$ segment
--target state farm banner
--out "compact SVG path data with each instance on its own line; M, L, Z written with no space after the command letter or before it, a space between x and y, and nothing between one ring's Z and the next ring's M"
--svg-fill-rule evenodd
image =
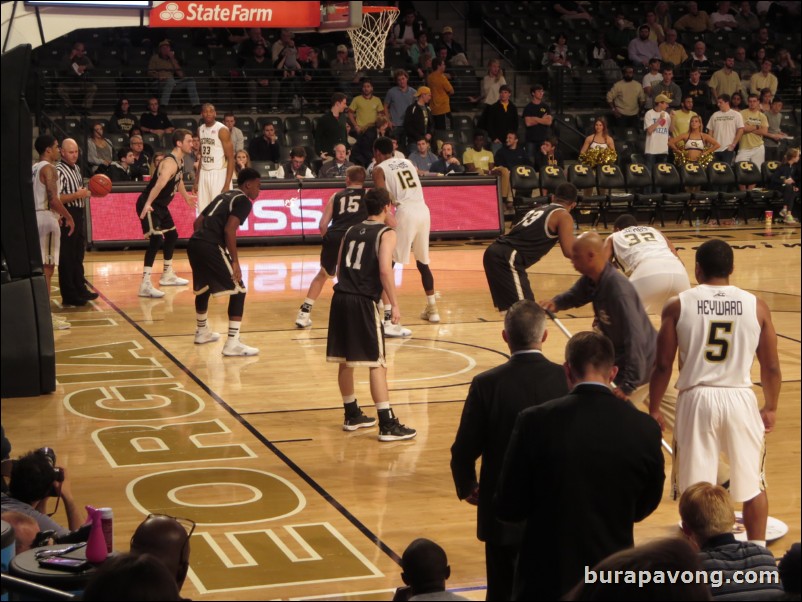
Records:
M170 1L150 9L149 21L150 27L227 27L231 26L246 27L315 28L320 27L320 3L303 1L291 2L270 2L250 1L234 2L228 1L204 2Z

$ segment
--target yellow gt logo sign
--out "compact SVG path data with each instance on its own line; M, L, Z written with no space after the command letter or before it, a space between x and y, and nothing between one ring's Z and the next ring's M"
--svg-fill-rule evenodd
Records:
M528 167L523 165L520 165L516 167L516 174L523 177L530 177L532 174L532 169Z
M557 168L553 166L547 166L545 169L546 174L552 176L556 176L560 175L560 170Z
M631 173L639 174L643 174L644 172L644 168L642 165L636 164L631 164L629 168Z
M685 165L685 170L688 172L694 173L698 173L699 169L699 167L697 164L689 163Z
M615 167L610 165L603 165L601 169L604 174L608 175L612 175L616 173Z
M575 164L577 165L574 165L574 172L582 175L587 175L589 171L587 167L583 165L579 164Z
M751 162L746 161L744 162L740 162L739 164L742 171L752 171L753 165Z
M713 164L713 170L721 173L726 172L727 166L725 163L717 162Z
M672 172L672 167L670 164L664 163L660 163L662 164L658 164L658 170L659 172L667 174Z

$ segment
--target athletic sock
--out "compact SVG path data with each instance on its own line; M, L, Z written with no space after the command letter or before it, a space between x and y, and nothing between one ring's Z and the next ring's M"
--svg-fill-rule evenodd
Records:
M164 260L163 263L163 271L164 273L168 273L172 271L172 260Z
M311 312L313 306L315 302L316 301L307 297L302 304L300 308L303 312L307 313Z
M434 295L427 295L427 301L428 305L432 306L436 305L436 296Z
M395 416L390 405L389 401L385 402L376 403L375 405L379 419L380 424L385 424L393 420Z
M206 330L207 324L208 312L204 313L196 313L196 325L198 331Z
M228 340L239 340L239 338L241 323L240 321L236 321L231 320L229 321L228 336Z
M392 306L390 305L385 305L384 308L384 320L387 321L391 321L391 320L392 312L391 314Z
M144 266L143 271L143 280L149 280L152 272L152 266Z

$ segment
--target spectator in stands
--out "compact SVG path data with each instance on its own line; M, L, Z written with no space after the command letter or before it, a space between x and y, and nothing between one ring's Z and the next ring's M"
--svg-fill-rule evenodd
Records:
M434 121L431 110L428 105L432 97L431 90L426 86L421 86L416 93L416 102L412 104L407 108L403 123L407 141L408 155L416 151L416 140L425 139L433 145Z
M452 173L464 173L465 169L456 156L454 156L454 145L450 142L444 142L441 147L439 155L441 157L431 165L429 171L433 173L448 175Z
M62 59L59 70L60 80L57 88L59 97L63 99L68 107L73 107L72 94L79 94L81 98L81 107L87 111L92 109L97 87L91 80L90 72L95 66L86 54L84 42L75 42L69 54Z
M652 89L652 85L658 82L662 81L663 77L660 71L661 65L661 60L656 57L650 59L648 63L648 71L644 76L642 80L642 86L647 99L647 108L650 108L650 99L653 95Z
M275 65L279 60L283 50L289 46L291 40L294 40L294 33L288 29L281 29L279 39L275 41L271 47L271 64ZM249 32L250 45L254 50L256 46L262 45L266 46L268 42L262 37L260 28L251 28Z
M266 123L263 125L262 136L250 140L248 152L253 161L267 161L277 164L280 162L281 150L281 146L276 133L275 125L271 123Z
M595 68L600 68L605 70L618 69L615 60L615 53L609 47L605 33L600 31L596 35L595 41L588 43L587 47L586 58L588 65Z
M386 137L390 129L390 123L386 116L381 115L376 118L375 124L364 129L362 131L357 138L357 142L352 149L351 158L355 163L364 167L368 166L372 160L373 156L373 144L378 137Z
M481 130L476 130L473 139L473 146L465 151L463 155L463 161L466 171L482 174L489 174L494 167L494 158L492 153L485 148L486 138L485 132Z
M82 594L81 599L86 601L103 602L110 600L125 601L141 601L152 600L175 601L183 600L179 594L179 590L164 564L157 558L149 554L140 555L120 554L109 558L91 575Z
M108 130L109 133L120 133L128 135L133 127L139 127L138 119L130 110L130 104L128 98L122 96L118 101L114 112L109 119Z
M273 64L266 55L266 44L255 44L251 55L244 60L243 67L244 77L247 81L247 85L251 110L259 111L258 100L259 95L269 91L269 101L272 107L277 108L280 88L279 78L275 78L276 74Z
M155 97L151 97L148 102L148 110L141 115L139 122L143 133L150 133L160 136L163 134L171 134L175 129L168 116L161 110L159 100Z
M334 157L323 163L319 172L318 177L323 178L345 178L346 170L350 167L354 165L348 158L348 153L344 144L341 143L334 146Z
M480 90L480 96L476 97L469 97L469 101L473 103L478 103L481 105L491 105L498 101L500 87L506 83L499 59L493 58L488 61L487 72L482 80Z
M729 96L723 93L717 100L718 111L711 116L707 124L707 129L709 133L720 145L716 152L717 160L731 164L735 154L735 150L744 132L744 123L742 114L731 109Z
M291 110L299 111L306 102L302 95L303 75L301 71L301 66L298 60L298 51L295 45L295 40L291 37L285 46L280 50L279 57L275 64L276 70L276 76L281 78L281 82L280 87L282 95L290 106Z
M694 49L687 62L686 66L690 69L698 68L703 79L708 79L712 73L713 64L706 56L706 44L700 40L694 43Z
M623 79L616 82L606 95L606 99L613 113L615 120L615 125L623 127L638 127L639 112L646 100L642 85L634 79L634 68L628 65L623 68Z
M544 54L542 62L545 67L558 67L571 68L571 62L568 57L569 50L567 44L567 35L560 31L556 36L555 41L549 46Z
M649 39L655 42L659 45L662 44L665 39L665 33L661 25L657 21L657 16L654 10L646 11L645 17L646 19L646 25L648 25L650 29Z
M691 118L698 115L693 109L693 97L689 95L682 96L682 102L680 110L674 112L672 116L672 137L676 137L684 134L688 132L690 122Z
M568 21L584 20L590 22L594 21L593 20L592 16L586 12L579 2L571 1L563 1L559 2L555 2L552 6L553 11L563 20Z
M193 112L199 112L200 103L195 80L185 76L180 64L176 58L169 40L163 40L159 44L157 53L151 56L148 66L148 75L155 80L161 91L161 105L165 107L169 106L173 90L185 89L188 93Z
M656 17L656 23L660 25L664 33L667 33L670 28L671 30L673 21L670 12L669 3L665 1L660 1L655 4L654 10Z
M751 3L747 0L740 2L740 10L737 12L735 17L738 31L740 31L752 33L759 29L760 23L758 16L751 10Z
M85 520L85 513L81 510L82 506L76 503L72 497L70 483L65 469L56 466L54 452L49 448L43 448L27 453L12 463L8 494L0 493L2 512L13 511L22 513L35 519L41 531L53 530L57 537L67 535L70 531L79 529ZM50 497L61 497L69 526L64 527L55 522L47 513L47 503Z
M760 110L766 114L770 109L773 96L769 88L763 88L760 92L759 96L759 100Z
M321 104L325 89L323 85L324 79L323 71L319 66L319 53L315 48L307 47L302 47L299 51L298 59L302 72L302 88L303 98L316 107Z
M452 27L446 26L441 30L440 48L446 48L448 52L446 58L447 63L452 66L468 66L469 62L462 46L454 40L454 33Z
M709 82L709 86L715 98L724 93L730 96L736 92L741 90L741 82L740 77L736 71L734 71L735 59L734 54L728 53L725 59L724 66L720 69L714 72Z
M666 33L666 39L663 43L659 45L659 50L663 63L670 63L674 65L682 65L688 58L687 52L683 46L677 42L677 31L673 29L669 29Z
M644 117L644 127L646 138L644 151L647 166L652 173L656 163L665 163L668 159L668 144L671 128L671 117L668 112L669 97L661 94L654 98L654 108L647 111ZM655 192L661 192L657 188Z
M190 563L190 539L195 527L195 523L186 519L178 519L165 515L149 515L136 529L131 539L130 546L130 553L137 556L146 554L151 555L159 559L167 569L179 590L182 588L187 575Z
M134 163L134 154L130 147L125 147L118 150L116 154L117 160L111 163L106 171L106 175L114 182L132 181L132 166Z
M651 59L660 57L660 51L657 43L650 39L650 27L644 23L638 30L638 36L630 41L628 48L628 58L634 64L642 65L647 68Z
M409 75L405 69L399 69L394 72L394 80L397 84L389 89L385 97L384 103L385 113L389 120L389 127L394 130L401 138L400 142L402 147L406 149L406 140L404 122L405 115L408 108L415 103L416 97L416 90L408 85L409 79ZM372 147L369 154L372 158Z
M429 175L431 166L437 161L437 156L432 153L429 142L425 139L419 139L416 144L416 152L410 153L408 160L414 165L417 170L419 175Z
M417 20L417 16L413 8L409 8L404 12L403 19L393 27L391 41L395 46L404 45L408 50L417 42L419 33L423 30L421 23Z
M774 97L771 102L769 111L764 112L768 122L768 130L764 137L764 145L766 149L766 160L775 161L780 161L780 143L789 137L781 130L783 101L780 97Z
M750 94L748 98L748 107L741 111L743 122L743 134L739 142L738 152L735 158L735 162L746 161L751 161L759 170L765 160L765 148L763 138L768 131L768 121L766 115L760 111L758 95Z
M315 131L315 148L320 157L324 159L334 156L333 148L338 144L343 144L349 149L346 129L347 119L345 114L347 110L347 96L341 92L335 92L331 98L330 110L323 114L318 121Z
M524 108L523 113L524 123L526 127L526 151L529 157L533 157L539 149L543 141L547 139L551 133L551 126L553 122L553 117L551 114L549 105L543 102L545 91L543 86L539 84L535 84L530 89L530 101ZM517 131L516 127L513 131Z
M312 171L306 162L307 155L303 146L296 146L291 149L289 161L280 165L276 173L276 179L305 179L314 178Z
M432 71L432 64L433 56L428 52L424 52L420 54L418 62L414 64L413 69L414 69L413 73L422 84L425 84L426 78Z
M709 586L695 579L687 581L680 579L669 581L652 579L647 584L614 576L631 574L652 575L660 574L695 575L701 568L700 560L690 544L677 537L670 537L656 540L612 554L592 567L590 574L594 576L604 575L605 579L583 580L562 599L569 601L615 600L662 601L669 600L706 601L711 599Z
M769 88L773 96L777 93L778 85L778 79L772 72L772 60L765 57L761 63L761 71L753 75L750 80L749 92L753 94L759 94L763 88Z
M787 90L792 87L794 77L799 75L799 70L788 49L780 48L777 53L776 62L774 69L778 82L778 89Z
M433 58L435 55L435 50L433 45L428 40L428 35L425 31L421 31L418 35L416 43L409 50L409 54L411 62L416 65L420 63L420 58L422 54L427 53Z
M331 74L336 81L336 87L337 91L349 94L353 94L355 85L358 84L362 74L357 72L354 62L349 56L347 46L341 44L336 47L336 57L330 64L330 68Z
M666 96L670 99L669 104L669 109L676 110L680 108L682 95L680 88L673 80L674 72L673 65L668 64L663 67L662 78L660 82L654 84L650 92L650 96L647 100L647 108L653 106L653 99L657 96L662 94Z
M730 10L730 1L720 1L718 4L718 10L710 15L712 26L712 31L716 32L721 31L732 31L738 28L738 23L734 12Z
M519 165L527 165L532 166L532 162L524 148L519 146L519 142L518 135L516 130L510 130L505 137L505 146L498 149L494 155L494 166L493 173L499 176L501 185L501 196L507 203L509 208L512 208L512 191L510 183L510 175L512 170Z
M758 71L757 65L751 60L747 56L745 47L741 46L736 48L734 55L735 59L733 70L737 72L742 81L749 81L754 73Z
M758 31L753 44L750 50L750 53L753 58L757 58L759 49L764 49L766 56L773 56L776 52L776 46L772 38L769 28L766 26L762 26ZM760 60L756 62L760 64Z
M360 134L375 124L377 118L385 113L384 105L373 93L373 86L370 78L362 78L361 87L361 95L355 96L351 102L347 115L353 130L356 134Z
M406 586L396 590L393 600L467 600L467 598L446 591L446 582L450 575L450 569L446 554L442 547L428 539L420 538L413 541L405 550L401 559L401 577Z
M138 135L134 135L129 138L130 147L134 157L134 161L130 169L131 180L142 181L144 176L150 175L151 154L146 150L142 136Z
M699 11L697 2L693 1L689 1L686 5L688 12L677 20L674 24L674 28L679 31L687 31L695 33L700 33L713 30L712 23L710 17L706 11Z
M235 174L238 175L243 169L252 167L251 159L247 150L241 150L235 153Z
M542 171L545 167L550 166L558 167L562 170L564 166L563 156L561 151L558 147L559 141L558 137L550 137L543 141L534 156L534 165L538 171Z
M256 46L260 45L267 46L268 44L262 33L261 28L257 27L253 27L246 30L245 38L239 44L239 54L241 58L251 57ZM292 39L295 35L291 32L286 32L286 29L281 31L280 38L272 47L273 52L280 50L287 39ZM273 64L278 63L278 54L271 54L271 59Z
M236 116L232 113L229 112L224 115L223 123L228 128L234 152L237 152L244 149L244 137L243 133L236 125Z
M99 171L103 174L113 160L114 154L112 143L104 135L104 127L101 122L95 121L92 125L92 129L90 136L87 140L87 161L92 174Z
M693 107L705 121L710 114L710 110L712 99L710 89L708 85L701 81L701 71L697 68L692 68L689 73L688 78L682 89L683 96L690 95L693 99Z
M166 153L162 151L158 151L154 153L153 160L153 171L155 172L160 164L164 159L166 157Z
M735 516L733 504L728 491L722 486L701 482L690 486L682 494L679 505L683 533L698 551L703 569L709 573L715 571L723 583L712 590L714 599L768 599L783 593L774 556L765 546L750 542L738 542L732 532ZM739 574L750 573L761 576L758 580L735 578L736 570Z
M480 122L482 128L486 130L491 144L491 151L494 153L503 147L508 132L518 132L518 113L517 108L510 100L512 92L511 88L504 84L500 89L500 98L498 102L493 105L487 106L483 114Z

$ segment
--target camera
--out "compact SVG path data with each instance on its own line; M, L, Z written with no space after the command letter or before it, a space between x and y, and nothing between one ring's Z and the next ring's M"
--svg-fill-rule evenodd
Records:
M62 467L56 466L56 455L54 450L49 447L42 447L36 451L44 455L48 458L50 464L53 469L53 481L59 483L63 482L65 477L64 470ZM48 492L48 497L56 497L60 496L60 487L54 484Z

